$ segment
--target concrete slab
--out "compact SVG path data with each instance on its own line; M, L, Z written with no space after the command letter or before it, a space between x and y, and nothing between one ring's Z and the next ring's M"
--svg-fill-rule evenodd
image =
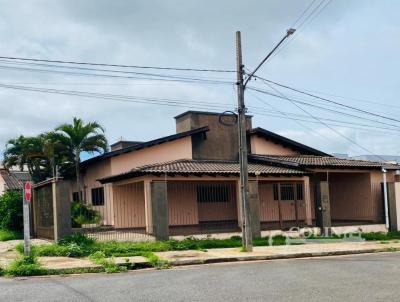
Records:
M23 240L11 240L9 241L1 241L0 244L0 267L5 267L9 265L14 259L20 255L15 249L15 247L19 244L23 242ZM33 239L31 244L47 244L50 242L49 241L38 239Z
M89 268L101 268L101 265L96 264L86 258L80 258L60 257L39 257L39 262L43 267L47 269L64 270L68 269Z
M114 257L113 260L114 260L116 264L125 264L128 262L134 264L148 264L149 262L150 261L146 258L141 256L133 256L131 257Z

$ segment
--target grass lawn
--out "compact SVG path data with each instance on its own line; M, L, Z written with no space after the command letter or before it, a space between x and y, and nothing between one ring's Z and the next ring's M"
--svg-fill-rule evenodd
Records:
M11 240L22 239L23 237L21 233L19 232L4 229L0 229L0 241L6 241Z

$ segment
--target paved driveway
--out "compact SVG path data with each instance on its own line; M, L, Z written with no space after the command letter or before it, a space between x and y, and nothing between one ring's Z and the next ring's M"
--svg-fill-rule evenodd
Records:
M400 301L400 253L380 254L288 260L195 266L158 271L140 271L111 275L102 274L60 277L46 277L15 280L0 278L0 301L166 301L321 301Z

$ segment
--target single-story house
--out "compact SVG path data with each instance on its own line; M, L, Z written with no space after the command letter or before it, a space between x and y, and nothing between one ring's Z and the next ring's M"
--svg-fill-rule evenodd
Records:
M188 234L211 231L232 231L240 229L242 219L239 190L238 138L237 126L221 122L221 114L209 112L187 111L175 117L176 125L176 134L145 142L121 141L111 145L111 151L82 162L85 201L102 215L101 228L115 231L122 230L126 231L133 230L151 234L162 233L162 237L171 234ZM388 182L394 182L398 165L379 162L336 158L323 152L264 129L252 127L252 116L246 116L249 157L249 191L252 220L255 229L284 229L294 226L321 226L357 224L385 224L385 208L382 194L383 168ZM235 119L231 116L222 116L223 119ZM73 190L70 194L76 196L77 192Z
M5 192L11 190L22 190L23 188L23 183L26 181L30 180L30 176L28 172L24 171L9 170L0 167L0 195L1 195Z

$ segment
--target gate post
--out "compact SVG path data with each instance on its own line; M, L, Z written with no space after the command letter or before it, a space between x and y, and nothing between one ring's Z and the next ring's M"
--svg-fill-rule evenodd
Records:
M53 211L54 227L54 240L57 242L62 238L71 234L72 233L71 218L71 202L69 194L70 184L68 181L53 179L52 182Z
M248 194L251 220L251 224L252 234L253 238L261 237L260 216L260 205L258 187L258 181L249 181L248 186L249 190Z
M151 218L152 224L153 234L157 240L169 240L169 232L168 211L167 188L167 183L164 181L152 181L150 185L151 194Z

